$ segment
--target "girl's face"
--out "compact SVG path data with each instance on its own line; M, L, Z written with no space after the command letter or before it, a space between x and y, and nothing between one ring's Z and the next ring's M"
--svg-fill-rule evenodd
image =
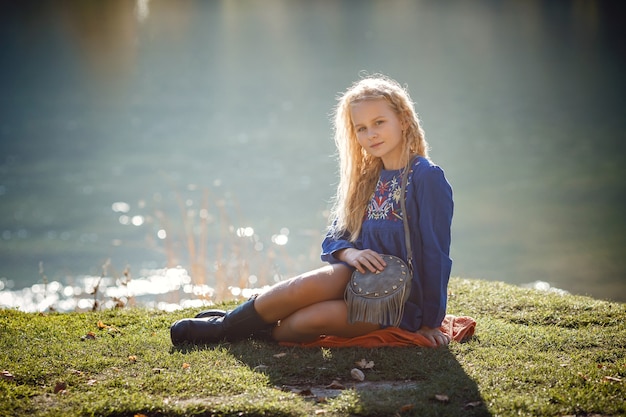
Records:
M399 169L403 167L402 160L402 155L404 143L403 134L403 124L397 115L392 109L386 100L382 99L368 99L351 104L351 116L358 142L370 155L381 158L385 169Z

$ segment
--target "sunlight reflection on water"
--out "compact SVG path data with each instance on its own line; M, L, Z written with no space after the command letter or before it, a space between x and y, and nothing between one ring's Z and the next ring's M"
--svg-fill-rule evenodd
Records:
M216 289L207 285L195 285L185 268L172 268L142 271L142 277L126 281L109 277L85 276L78 278L76 283L65 286L56 280L45 284L37 284L18 290L3 290L8 286L6 282L0 280L0 308L13 308L28 312L56 311L61 312L93 310L95 299L98 303L98 309L109 309L131 305L168 311L172 311L188 308L197 308L213 305L216 295ZM250 288L228 287L230 297L247 299L265 288ZM252 284L257 282L256 276L250 276L248 281Z
M57 281L45 284L35 284L24 289L3 291L6 285L5 281L0 281L0 308L15 308L25 312L38 312L55 311L59 312L90 311L94 306L94 300L98 299L97 310L103 310L124 307L129 305L160 310L169 312L189 308L200 308L215 305L216 289L207 285L194 285L188 273L184 268L173 268L142 271L145 276L125 282L109 277L85 276L79 279L79 283L65 286ZM266 290L268 286L257 288L227 287L229 298L247 299ZM520 286L542 292L568 296L568 291L554 287L543 281L534 281ZM249 284L253 285L257 284L257 276L251 275L248 279ZM99 296L94 299L94 287L99 289Z

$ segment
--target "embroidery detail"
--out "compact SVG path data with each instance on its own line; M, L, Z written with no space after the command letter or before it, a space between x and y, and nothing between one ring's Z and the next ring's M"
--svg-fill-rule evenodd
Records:
M373 195L367 208L366 219L371 220L381 220L402 221L402 215L400 207L401 185L397 178L395 176L386 182L379 179Z

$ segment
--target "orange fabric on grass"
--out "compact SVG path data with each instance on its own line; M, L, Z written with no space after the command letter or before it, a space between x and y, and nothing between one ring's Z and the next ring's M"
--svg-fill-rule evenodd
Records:
M352 338L346 338L334 336L330 336L322 337L316 341L303 343L285 342L279 343L284 346L317 347L364 347L368 348L381 347L404 347L411 346L434 347L424 336L395 327L388 327L388 328L377 330L368 334ZM442 332L451 337L451 339L459 342L472 336L475 330L476 322L473 318L465 316L459 316L447 315L444 320L440 328Z

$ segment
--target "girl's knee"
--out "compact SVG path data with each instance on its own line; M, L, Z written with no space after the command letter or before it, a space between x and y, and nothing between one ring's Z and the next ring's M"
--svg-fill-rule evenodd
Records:
M344 291L349 279L349 269L342 265L331 265L299 275L285 282L285 287L288 294L293 297L298 298L303 297L320 300L342 298Z

